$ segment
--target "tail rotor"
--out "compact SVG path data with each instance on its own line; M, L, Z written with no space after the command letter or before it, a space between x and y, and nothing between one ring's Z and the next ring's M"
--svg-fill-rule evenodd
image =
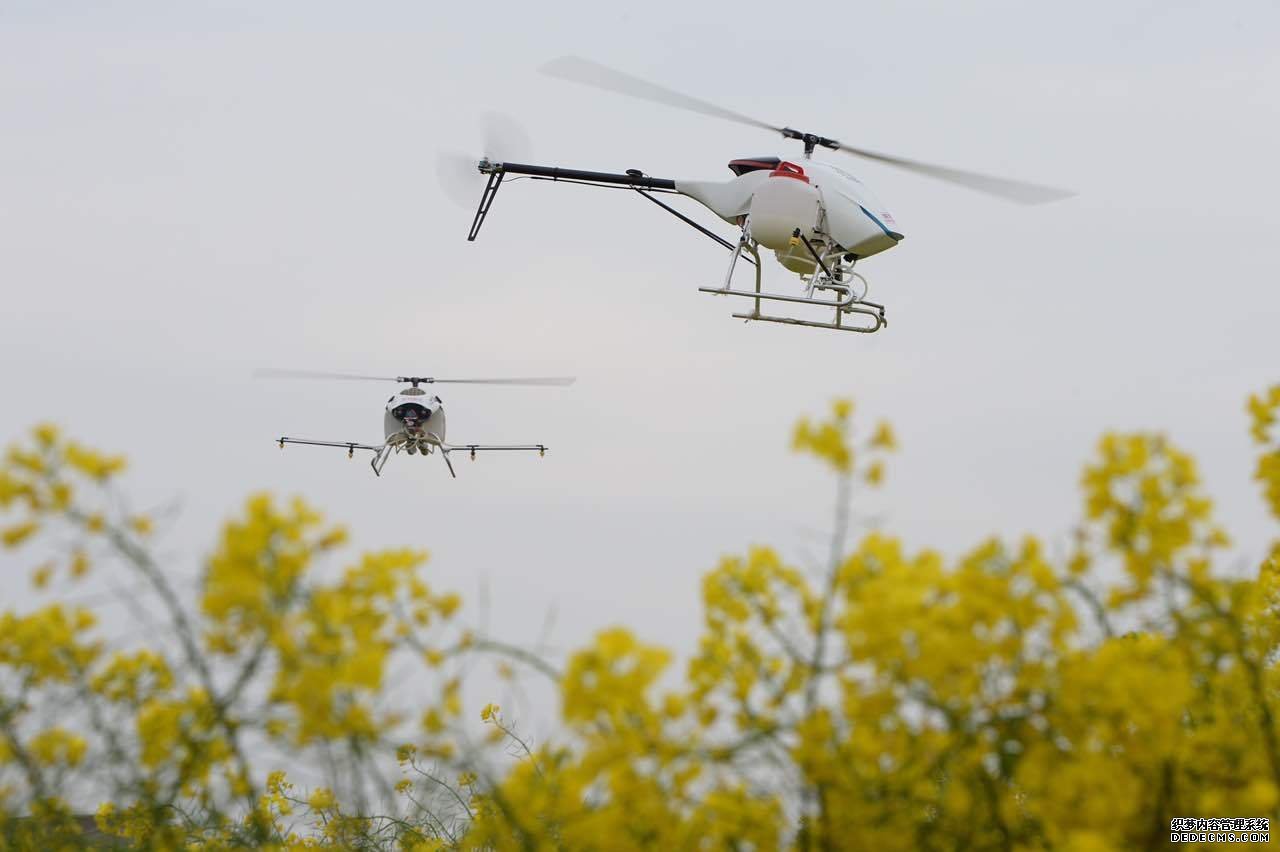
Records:
M474 207L485 186L486 178L479 170L480 161L526 161L531 158L532 145L528 134L518 122L508 116L490 111L480 117L480 156L456 150L441 151L437 157L437 176L443 193L455 203L464 207Z

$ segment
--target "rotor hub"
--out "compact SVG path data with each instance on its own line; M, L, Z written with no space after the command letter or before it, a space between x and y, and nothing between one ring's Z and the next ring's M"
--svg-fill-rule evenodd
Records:
M782 135L786 138L802 141L805 155L810 156L817 146L835 150L839 148L840 144L837 140L816 134L801 131L785 126L781 131Z

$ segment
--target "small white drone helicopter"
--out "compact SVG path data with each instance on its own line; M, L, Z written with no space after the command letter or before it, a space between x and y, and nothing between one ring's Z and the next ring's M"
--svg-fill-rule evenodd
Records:
M737 318L869 333L885 326L884 306L867 300L867 280L852 270L856 262L894 247L903 237L887 208L875 199L860 180L837 166L809 159L817 147L849 153L1021 203L1032 204L1064 199L1072 192L924 163L854 147L824 136L772 125L578 57L561 57L541 67L550 76L778 133L803 143L803 160L795 163L775 156L733 160L727 164L736 177L726 181L675 180L651 177L634 168L621 174L493 161L486 155L476 166L488 178L467 239L476 239L505 175L614 188L631 188L732 252L722 287L700 287L702 292L753 299L752 312L732 314ZM689 196L741 231L735 245L654 197L662 192ZM759 246L772 250L783 267L799 275L805 287L803 296L762 292ZM833 322L764 315L760 312L762 299L834 308ZM755 267L755 290L733 289L734 269L745 251ZM869 318L846 324L852 313ZM816 295L817 290L834 294L832 299Z
M356 450L367 450L374 453L370 466L378 477L392 453L420 454L425 457L438 449L452 476L457 477L448 454L454 450L465 450L474 461L477 451L537 451L541 457L549 449L543 444L500 445L490 444L450 444L446 442L446 418L440 397L427 394L420 384L466 384L548 386L568 386L576 380L571 377L480 378L456 379L416 376L384 377L296 370L259 369L254 374L260 377L394 381L406 385L386 402L384 416L384 443L380 445L280 437L277 441L282 450L286 444L296 444L345 448L351 458Z

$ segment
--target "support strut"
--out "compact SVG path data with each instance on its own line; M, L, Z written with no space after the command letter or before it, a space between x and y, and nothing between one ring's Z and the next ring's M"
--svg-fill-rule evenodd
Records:
M510 174L541 180L560 181L600 186L664 192L676 192L675 180L655 178L634 169L621 173L598 172L527 164L495 162L484 159L478 163L478 170L489 177L474 218L467 241L474 241L482 227L505 175ZM686 221L707 233L704 229L682 216Z
M754 290L737 290L732 287L732 280L737 261L745 249L758 259L757 246L750 233L750 218L744 225L738 244L734 247L723 285L719 288L699 287L699 291L719 295L729 295L752 299L754 303L751 313L733 313L734 318L872 334L886 325L883 306L859 298L852 285L844 280L836 280L836 276L808 239L798 232L793 237L797 242L802 241L823 272L822 283L811 285L810 292L815 288L834 291L839 297L835 299L818 299L809 294L798 296L762 291L761 270L757 263ZM766 300L833 308L835 313L833 322L822 322L794 317L782 317L762 314L761 302ZM846 325L844 321L847 314L859 314L871 317L872 325ZM848 276L862 278L837 264L837 271L841 278Z
M488 173L488 180L472 224L468 237L468 241L475 240L487 216L494 199L502 182L504 173L501 169Z

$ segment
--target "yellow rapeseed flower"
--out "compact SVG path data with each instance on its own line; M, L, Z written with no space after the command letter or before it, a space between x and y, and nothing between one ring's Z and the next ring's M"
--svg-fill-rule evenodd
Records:
M76 579L82 578L89 572L91 565L88 555L81 549L77 549L73 553L69 569L71 576Z
M48 563L44 563L33 570L31 577L31 582L34 588L39 589L43 589L47 587L52 576L52 566Z
M35 534L40 528L39 522L34 520L24 522L9 526L0 531L0 540L6 548L15 548Z
M881 449L888 451L896 450L898 446L896 435L890 423L882 420L878 423L875 431L869 443L872 448Z
M308 799L308 803L311 808L317 811L324 811L333 808L336 802L333 791L326 787L319 787L312 792Z

